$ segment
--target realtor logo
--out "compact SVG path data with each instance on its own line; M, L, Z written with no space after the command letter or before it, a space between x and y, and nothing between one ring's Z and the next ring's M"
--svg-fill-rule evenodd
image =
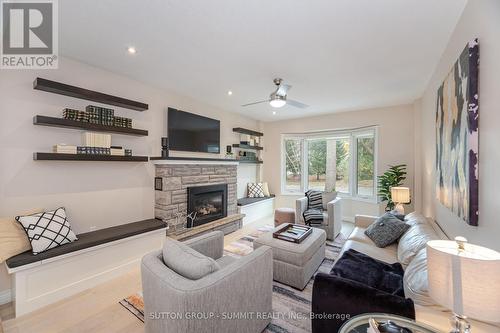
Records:
M1 0L1 16L2 20L1 29L2 43L0 68L5 69L55 69L58 65L57 5L57 0L32 0L28 2L9 0Z

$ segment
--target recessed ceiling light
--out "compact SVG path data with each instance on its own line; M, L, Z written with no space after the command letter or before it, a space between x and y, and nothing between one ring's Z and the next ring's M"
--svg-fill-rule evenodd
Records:
M230 89L227 93L230 97L233 93Z
M129 46L127 50L129 54L136 54L137 51L136 48L131 46L130 48Z
M275 115L276 115L276 111L273 111L272 114Z

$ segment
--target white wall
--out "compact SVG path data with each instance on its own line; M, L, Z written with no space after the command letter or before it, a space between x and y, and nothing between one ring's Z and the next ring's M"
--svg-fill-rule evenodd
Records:
M164 135L165 121L164 115L168 105L221 120L221 152L225 152L226 145L238 142L239 136L231 131L233 127L246 127L258 129L257 121L232 113L225 112L169 92L161 91L124 77L68 59L62 58L58 70L33 71L29 70L3 70L0 75L0 191L0 216L13 216L35 208L53 209L62 206L66 207L70 222L77 233L89 231L90 227L102 228L154 217L154 194L153 187L154 167L149 163L33 161L32 154L37 151L48 152L55 143L81 144L81 132L74 130L32 125L32 118L36 114L61 117L63 107L82 109L91 102L32 89L33 81L37 76L149 103L149 110L141 112L115 107L116 114L133 118L134 127L149 130L149 137L137 137L112 135L113 144L133 149L134 155L160 156L160 137ZM242 173L245 181L255 181L257 167L245 165ZM0 293L11 286L2 264L0 271ZM203 154L188 154L192 156Z
M500 232L499 176L500 152L498 145L500 141L500 32L500 0L470 0L467 4L441 59L426 89L421 101L422 143L422 196L423 210L425 214L436 219L439 223L451 237L462 235L468 238L472 242L500 250L500 243L498 239ZM479 85L480 115L479 133L480 137L479 160L479 206L480 214L478 227L469 226L436 200L435 189L435 120L437 89L468 42L475 37L479 38L480 50L480 81Z
M378 174L382 174L390 164L408 164L408 178L406 184L413 190L414 178L414 131L413 127L414 119L414 109L413 105L398 106L346 112L284 121L264 123L265 142L264 149L264 158L265 164L263 180L269 182L270 190L278 195L276 201L276 207L285 206L294 207L294 201L299 196L281 195L280 190L281 174L281 135L288 133L303 133L326 130L345 129L357 128L367 126L378 125ZM377 215L386 206L362 201L346 200L343 205L343 214L345 218L352 219L355 214L364 214ZM413 205L409 205L405 208L409 211L413 210Z

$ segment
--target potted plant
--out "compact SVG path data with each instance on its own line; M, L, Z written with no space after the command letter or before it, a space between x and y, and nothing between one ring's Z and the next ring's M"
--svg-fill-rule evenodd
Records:
M406 169L406 164L402 164L398 165L390 165L388 170L385 173L378 177L378 194L382 202L387 202L385 210L389 211L394 210L395 204L392 200L391 195L391 187L399 186L403 184L407 174Z

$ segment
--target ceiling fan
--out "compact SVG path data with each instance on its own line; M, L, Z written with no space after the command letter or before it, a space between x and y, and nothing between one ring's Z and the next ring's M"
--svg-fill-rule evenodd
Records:
M271 93L269 99L264 100L250 103L242 105L242 107L268 102L272 107L277 108L282 107L287 104L299 108L304 109L310 107L303 103L293 100L287 99L287 93L292 87L291 85L283 84L283 80L280 78L275 78L273 81L276 86L277 87L275 91Z

